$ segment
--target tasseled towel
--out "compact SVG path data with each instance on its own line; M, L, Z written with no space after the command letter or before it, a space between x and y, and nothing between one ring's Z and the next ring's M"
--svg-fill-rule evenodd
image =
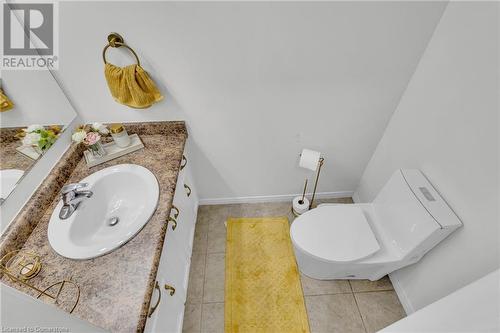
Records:
M9 110L13 108L14 106L13 102L5 95L2 89L0 89L0 112L8 111Z
M127 106L135 108L148 108L153 104L162 100L163 97L152 80L144 69L138 65L131 65L124 67L118 67L109 63L105 63L105 75L111 94L116 101Z

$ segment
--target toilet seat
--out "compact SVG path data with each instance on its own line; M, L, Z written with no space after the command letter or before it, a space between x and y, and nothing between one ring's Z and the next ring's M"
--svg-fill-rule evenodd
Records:
M380 250L380 246L373 232L360 207L354 204L348 205L324 205L318 207L303 214L294 221L291 227L290 233L293 243L304 251L320 259L335 262L349 262L359 260L370 256Z

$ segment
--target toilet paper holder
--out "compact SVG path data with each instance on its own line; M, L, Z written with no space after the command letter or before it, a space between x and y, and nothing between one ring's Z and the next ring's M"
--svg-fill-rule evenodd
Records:
M311 209L313 205L319 180L321 169L324 163L325 158L321 156L321 153L314 151L306 149L304 149L303 152L308 152L305 154L316 154L317 161L318 161L315 169L314 169L309 166L304 168L311 170L317 170L312 196L309 206L309 209ZM304 199L307 186L307 178L306 180L302 197ZM302 158L302 154L303 153L299 154L300 158Z

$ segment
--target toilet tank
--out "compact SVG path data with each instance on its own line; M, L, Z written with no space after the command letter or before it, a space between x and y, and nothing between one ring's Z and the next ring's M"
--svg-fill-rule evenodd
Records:
M400 169L395 172L373 201L373 207L379 221L381 230L394 246L399 250L402 257L415 252L425 252L430 249L417 249L420 245L428 248L428 244L437 242L462 225L461 221L420 171L415 169Z

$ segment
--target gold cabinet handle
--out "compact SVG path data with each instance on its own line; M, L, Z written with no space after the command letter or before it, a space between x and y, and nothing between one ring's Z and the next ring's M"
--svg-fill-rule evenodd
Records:
M182 170L186 167L187 163L188 162L186 157L183 154L180 168L180 170Z
M177 226L177 222L173 217L169 216L167 220L167 225L169 222L172 223L172 230L175 230Z
M155 305L151 307L150 308L149 312L148 317L151 317L154 312L160 303L161 299L161 290L159 286L158 281L156 281L155 286L155 290L158 290L158 299Z
M176 219L177 219L180 213L180 210L174 205L172 205L172 209L175 210L174 216L172 216Z
M175 288L167 284L166 283L164 287L166 290L170 290L170 296L173 296L175 293Z
M184 184L184 188L188 191L187 194L188 197L191 195L192 191L190 187L188 185Z

